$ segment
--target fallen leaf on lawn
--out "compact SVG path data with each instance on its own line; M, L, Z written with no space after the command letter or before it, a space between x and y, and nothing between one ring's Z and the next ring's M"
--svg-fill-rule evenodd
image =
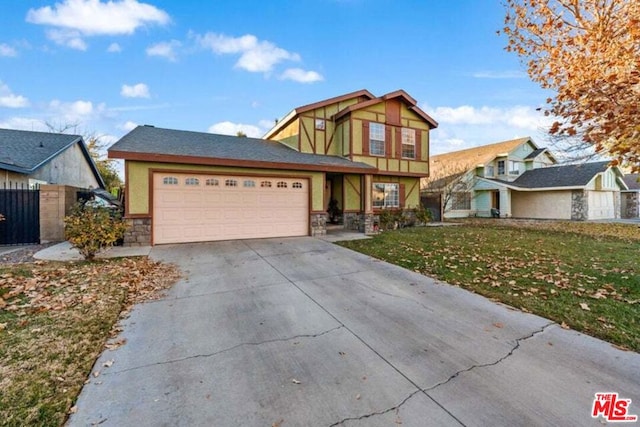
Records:
M563 321L560 326L561 326L562 329L567 329L567 330L571 328Z
M77 409L77 405L75 405L71 407L69 411L69 414L74 414L76 413L78 408Z
M114 361L115 360L111 359L103 363L103 367L111 367L113 365Z
M301 384L301 382L296 379L292 379L292 383L297 384Z
M590 309L588 305L589 304L583 303L581 303L579 304L581 309L586 311L590 311Z
M7 303L3 300L5 299L0 298L0 308L2 308L6 307Z
M100 370L96 370L98 371L95 371L91 374L95 377L98 377L100 374Z

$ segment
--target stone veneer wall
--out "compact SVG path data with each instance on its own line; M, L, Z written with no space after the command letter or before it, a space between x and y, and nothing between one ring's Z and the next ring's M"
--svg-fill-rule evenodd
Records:
M344 229L347 230L359 231L363 231L363 228L361 229L362 224L361 215L360 213L349 212L343 214L343 219Z
M621 194L622 200L622 210L621 214L622 218L638 218L640 214L640 192L625 192Z
M573 190L571 197L571 220L583 221L588 218L588 197L587 193L583 190Z
M315 237L318 236L322 236L326 235L326 231L327 215L326 213L315 213L310 215L311 232L311 236Z
M124 246L147 246L151 244L151 218L127 218L126 221L128 223L129 227L125 233L124 238Z
M614 200L613 198L614 206L614 218L618 219L621 218L621 192L617 191L613 193Z

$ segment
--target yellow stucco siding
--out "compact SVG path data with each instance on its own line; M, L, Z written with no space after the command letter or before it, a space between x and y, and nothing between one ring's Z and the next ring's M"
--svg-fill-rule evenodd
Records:
M296 119L282 129L270 138L279 141L297 150L298 146L299 123L299 119Z
M293 176L310 177L311 205L312 211L323 211L324 187L324 174L320 172L285 170L260 169L229 167L221 167L198 165L162 163L126 161L128 170L127 193L129 199L128 204L129 210L126 214L150 214L149 195L149 169L157 170L192 171L203 173L224 174L261 174L279 176Z
M361 194L361 180L360 175L344 175L344 194L346 199L344 205L344 210L349 211L359 211L361 208L361 204L360 200Z

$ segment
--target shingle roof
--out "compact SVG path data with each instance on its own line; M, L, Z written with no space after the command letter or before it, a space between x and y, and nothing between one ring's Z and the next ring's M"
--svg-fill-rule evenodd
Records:
M151 126L138 126L113 145L109 150L110 157L134 160L220 165L250 166L282 169L329 170L361 171L376 172L376 168L365 163L353 162L342 157L301 153L279 142L253 138L159 128Z
M532 160L536 158L539 155L548 150L546 149L548 148L539 148L530 153L529 155L524 158L524 160Z
M640 182L638 181L640 178L640 174L628 174L623 177L623 179L630 191L631 190L640 190Z
M608 168L609 161L585 163L574 165L556 166L534 169L527 171L510 184L522 188L538 188L561 187L572 187L583 186L589 183L598 173L603 172Z

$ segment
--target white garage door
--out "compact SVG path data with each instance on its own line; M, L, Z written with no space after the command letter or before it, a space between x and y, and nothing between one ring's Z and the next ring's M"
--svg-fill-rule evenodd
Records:
M608 219L615 218L615 214L614 193L609 191L588 191L588 219Z
M153 180L153 238L155 244L255 238L295 236L305 236L309 234L309 184L307 179L295 178L159 173L155 173Z

